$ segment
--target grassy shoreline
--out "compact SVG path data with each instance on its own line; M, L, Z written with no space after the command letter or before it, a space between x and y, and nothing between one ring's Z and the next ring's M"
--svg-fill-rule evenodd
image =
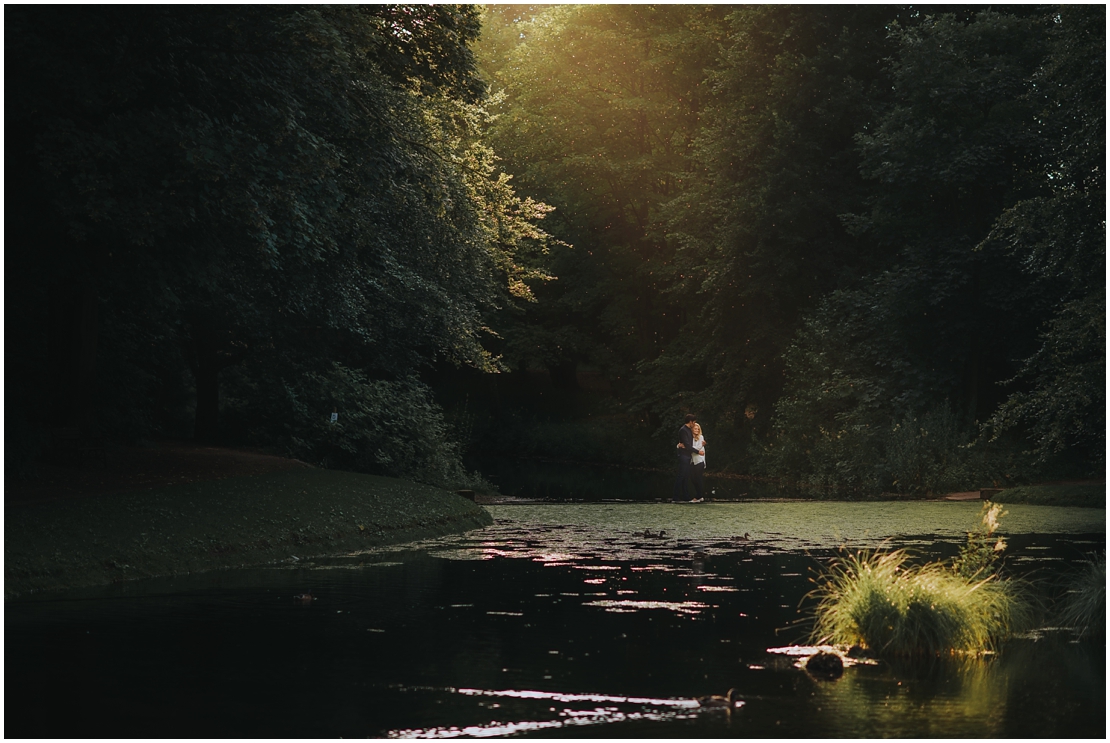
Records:
M1012 487L1001 490L992 500L1006 504L1020 504L1101 508L1106 508L1105 482L1083 482L1081 483L1051 483Z
M347 552L470 530L493 523L489 514L478 505L451 492L398 479L331 470L301 468L56 501L5 506L5 598L17 598L41 592L103 585L139 579L271 563ZM1002 490L992 499L1000 503L1105 508L1105 484L1086 482L1021 486Z
M353 551L479 528L493 522L486 510L452 492L399 479L322 469L300 469L109 494L75 500L5 507L5 599L17 598L40 592L110 584L123 581L269 563Z

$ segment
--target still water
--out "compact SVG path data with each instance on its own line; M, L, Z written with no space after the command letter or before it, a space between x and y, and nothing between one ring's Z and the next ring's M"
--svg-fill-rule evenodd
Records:
M1000 654L981 661L856 665L833 682L813 680L776 649L805 641L798 614L815 567L841 544L907 546L926 557L953 555L979 513L978 503L738 503L697 505L594 503L490 506L496 524L481 531L357 555L294 561L279 567L211 573L8 603L5 608L5 736L10 737L358 737L427 738L504 736L559 737L1105 737L1105 649L1051 628L1008 644ZM1049 595L1084 558L1105 548L1104 510L1011 506L1003 522L1010 569L1036 579ZM694 698L738 688L746 704L734 713L699 707Z

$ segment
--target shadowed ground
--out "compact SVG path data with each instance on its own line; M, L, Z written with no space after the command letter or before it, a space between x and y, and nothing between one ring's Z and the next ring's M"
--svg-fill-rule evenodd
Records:
M254 449L208 446L185 441L165 441L142 446L118 446L87 454L78 462L76 457L58 454L39 468L35 476L23 482L6 484L4 505L8 506L150 488L246 475L252 475L310 467L303 462L266 453Z
M39 478L5 490L5 597L10 598L46 590L78 588L160 576L279 562L294 562L314 556L340 554L478 528L493 522L488 513L471 501L446 490L401 479L315 468L300 462L250 451L170 443L148 448L121 448L104 452L101 461L86 460L80 467L56 465L44 469Z

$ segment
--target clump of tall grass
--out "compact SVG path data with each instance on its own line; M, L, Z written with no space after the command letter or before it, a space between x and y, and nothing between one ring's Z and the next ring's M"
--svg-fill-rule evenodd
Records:
M1088 562L1087 566L1072 582L1061 613L1061 622L1066 626L1076 628L1082 636L1105 636L1106 557L1105 553Z
M811 639L816 644L838 644L859 645L879 653L897 655L935 655L953 653L979 653L994 649L1000 642L1031 625L1032 610L1017 584L999 576L994 567L997 541L990 542L997 524L998 511L988 511L992 522L988 525L986 514L981 532L988 530L986 542L978 533L969 534L969 542L954 563L935 562L914 566L906 550L886 550L849 552L833 560L823 571L809 597L817 600Z

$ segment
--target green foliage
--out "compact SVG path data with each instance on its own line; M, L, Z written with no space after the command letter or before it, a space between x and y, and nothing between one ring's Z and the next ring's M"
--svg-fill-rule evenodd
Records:
M847 553L833 560L820 575L817 588L808 596L817 600L812 638L815 644L829 643L859 645L887 655L939 655L951 653L979 653L997 648L1000 642L1028 627L1031 617L1030 608L1014 583L994 576L970 580L940 563L912 565L905 550Z
M128 9L90 6L62 15L27 6L8 17L7 33L20 100L9 111L13 132L25 142L19 164L27 179L13 226L22 281L14 321L28 326L27 338L57 330L41 323L68 285L97 296L101 312L84 316L99 336L99 348L82 350L84 375L93 373L92 353L99 354L100 431L133 438L176 418L174 380L187 368L197 400L197 435L216 436L219 377L276 364L274 375L322 384L338 363L371 379L405 378L435 360L490 370L498 364L489 349L489 316L505 305L532 299L527 283L550 278L539 268L548 238L536 225L551 208L515 194L484 138L483 90L470 47L480 28L473 6L229 6ZM31 367L52 362L26 342ZM418 404L411 424L428 424ZM50 344L73 343L59 332ZM302 386L306 400L321 397Z
M197 433L217 434L218 384L234 385L236 429L321 450L322 442L284 429L290 415L239 415L270 403L245 397L248 390L316 408L337 367L363 376L352 399L413 399L415 425L435 427L414 396L391 388L436 365L486 370L546 367L559 384L572 389L582 363L604 370L621 413L665 433L690 409L706 416L719 466L750 467L824 493L923 492L980 486L1039 469L1102 471L1105 439L1105 9L1100 6L911 7L907 6L423 6L83 6L61 15L32 6L13 7L6 28L10 67L10 168L24 177L9 203L10 329L12 378L24 399L49 399L52 420L99 406L100 431L131 438L177 425L185 396L196 395ZM603 450L626 462L647 455L635 438L553 425L527 446L554 456ZM32 406L14 406L14 448L45 440ZM362 451L363 443L338 449L364 466L387 467ZM1028 453L1015 471L1014 442L1024 437Z
M996 574L1006 544L1003 537L994 535L998 527L998 522L1007 512L1003 510L1001 505L988 502L982 506L980 523L974 531L968 532L967 541L953 563L953 570L960 576L969 580L980 579Z
M1038 462L1046 463L1066 455L1073 446L1091 458L1085 473L1102 473L1102 444L1105 432L1105 327L1104 296L1100 293L1063 304L1056 316L1049 320L1040 338L1042 345L1025 363L1018 377L1032 380L1032 390L1015 392L997 409L991 419L993 437L1022 423L1029 432L1032 453Z
M505 358L515 368L536 364L569 376L575 365L586 362L604 368L613 384L624 389L636 360L655 357L663 344L674 337L683 312L666 291L686 270L674 262L674 251L662 232L661 204L683 190L698 112L705 99L701 69L712 61L718 9L690 6L506 6L486 10L491 35L484 49L483 63L495 87L506 92L492 141L524 188L558 207L554 230L574 246L553 250L550 270L561 278L536 290L540 302L521 316L503 319L498 331L506 337Z
M764 411L752 419L758 433L767 433L771 408L781 392L783 380L782 354L805 309L858 274L864 246L846 230L838 217L860 200L859 158L852 148L852 136L874 115L869 97L879 87L888 10L859 6L824 7L818 14L800 6L754 6L731 9L722 27L721 54L706 74L706 105L695 141L686 187L666 204L669 238L678 246L676 260L688 277L681 283L685 314L683 329L662 355L642 364L644 404L673 418L678 409L714 410L727 421L739 421L747 410Z
M919 8L878 6L644 9L640 8L507 6L489 11L483 65L507 94L495 135L515 173L559 208L557 230L577 248L552 252L552 270L561 277L536 292L541 301L506 331L506 358L552 367L589 359L606 369L626 411L644 412L664 432L683 411L714 412L716 429L736 431L728 461L751 463L764 440L763 472L827 492L966 488L1068 463L1073 448L1091 470L1099 469L1104 438L1104 214L1104 27L1102 7ZM1016 461L1015 441L1029 433L1033 456Z
M597 416L581 420L547 420L515 416L503 421L488 443L501 442L501 453L519 456L540 456L551 459L585 463L601 463L637 467L670 465L673 455L668 446L653 439L649 430L624 416Z
M863 173L879 187L863 189L868 211L841 215L844 223L859 239L892 248L881 261L863 263L872 272L852 288L827 293L808 316L784 355L787 384L775 408L773 456L768 460L784 476L857 488L891 488L909 493L972 488L1014 474L1010 443L995 436L991 447L980 441L977 423L995 415L995 431L1024 416L1041 418L1033 426L1041 453L1060 454L1066 442L1090 441L1102 413L1102 321L1099 305L1060 314L1054 323L1058 332L1026 364L1025 377L1041 373L1043 383L1036 392L1017 391L1004 402L997 385L1019 370L1010 360L1033 349L1037 325L1049 310L1052 288L1025 279L1014 250L984 239L1006 205L1043 187L1020 173L1042 151L1031 97L1044 48L1036 16L979 12L965 19L943 14L893 30L896 53L890 65L893 99L881 105L877 125L856 136ZM877 471L868 471L867 458L877 463ZM1077 269L1088 279L1099 272Z
M1096 483L1057 483L1011 487L1002 490L993 497L996 501L1008 504L1026 504L1064 506L1076 506L1106 509L1106 487L1104 482Z
M887 440L886 459L892 485L908 491L927 492L947 492L966 482L968 473L961 470L956 460L967 449L969 436L959 424L956 417L949 408L933 409L920 417L907 417L894 426Z
M819 575L817 588L808 595L816 600L812 637L816 643L857 644L888 655L940 655L954 652L974 654L996 649L1002 641L1032 626L1034 607L1021 583L1000 576L998 562L1006 542L996 534L999 519L1006 514L999 505L987 503L983 507L979 526L968 534L968 541L950 565L938 561L914 566L905 550L845 553L831 561Z
M851 340L849 353L863 343L867 355L885 354L882 370L894 372L883 397L891 403L904 398L907 408L920 410L922 400L944 397L970 421L983 420L993 385L1013 369L1006 361L1031 335L1037 301L1026 301L1029 286L1021 280L1019 265L1000 251L973 251L1006 201L1020 193L1014 167L1038 147L1028 123L1034 115L1023 99L1037 61L1037 36L1031 20L983 11L969 22L946 14L894 32L898 53L891 65L893 96L873 130L857 136L863 174L874 183L867 196L867 212L844 217L854 234L892 249L890 266L876 265L859 290L858 307L877 306L879 313L868 313L865 333Z
M951 408L944 406L935 406L918 416L909 415L888 429L881 446L883 486L899 492L920 493L945 493L994 485L1027 475L1029 470L1022 462L1018 451L1000 444L986 445L976 439L976 432L963 424Z
M870 395L868 380L835 373L832 384L820 391L808 385L791 386L776 406L776 436L764 450L759 465L765 472L783 477L805 492L830 495L871 494L888 491L911 494L943 493L971 489L1014 478L1023 472L1017 460L1000 445L987 446L976 440L977 431L966 427L948 405L932 406L920 415L909 413L899 419L884 411L872 411L864 419L863 406L845 407L842 400Z
M1030 432L1031 452L1038 462L1048 462L1075 448L1085 456L1092 471L1100 472L1105 464L1105 169L1105 66L1093 62L1105 56L1104 6L1063 6L1048 21L1049 51L1029 98L1043 110L1037 121L1039 135L1044 145L1026 176L1042 193L1014 204L1000 215L984 245L1003 247L1021 260L1026 271L1035 280L1050 287L1054 304L1038 338L1039 345L1008 383L1020 385L991 417L993 435L1019 426Z
M1086 562L1086 567L1074 579L1069 587L1059 619L1064 625L1078 629L1081 635L1101 638L1105 636L1106 557L1105 552Z
M290 375L287 367L239 369L228 385L227 425L238 429L241 437L282 449L298 459L332 468L403 477L449 489L491 489L478 475L466 472L460 461L459 444L427 387L411 377L393 381L370 378L365 374L336 363L324 370L308 368ZM338 412L337 422L330 422L330 413Z

